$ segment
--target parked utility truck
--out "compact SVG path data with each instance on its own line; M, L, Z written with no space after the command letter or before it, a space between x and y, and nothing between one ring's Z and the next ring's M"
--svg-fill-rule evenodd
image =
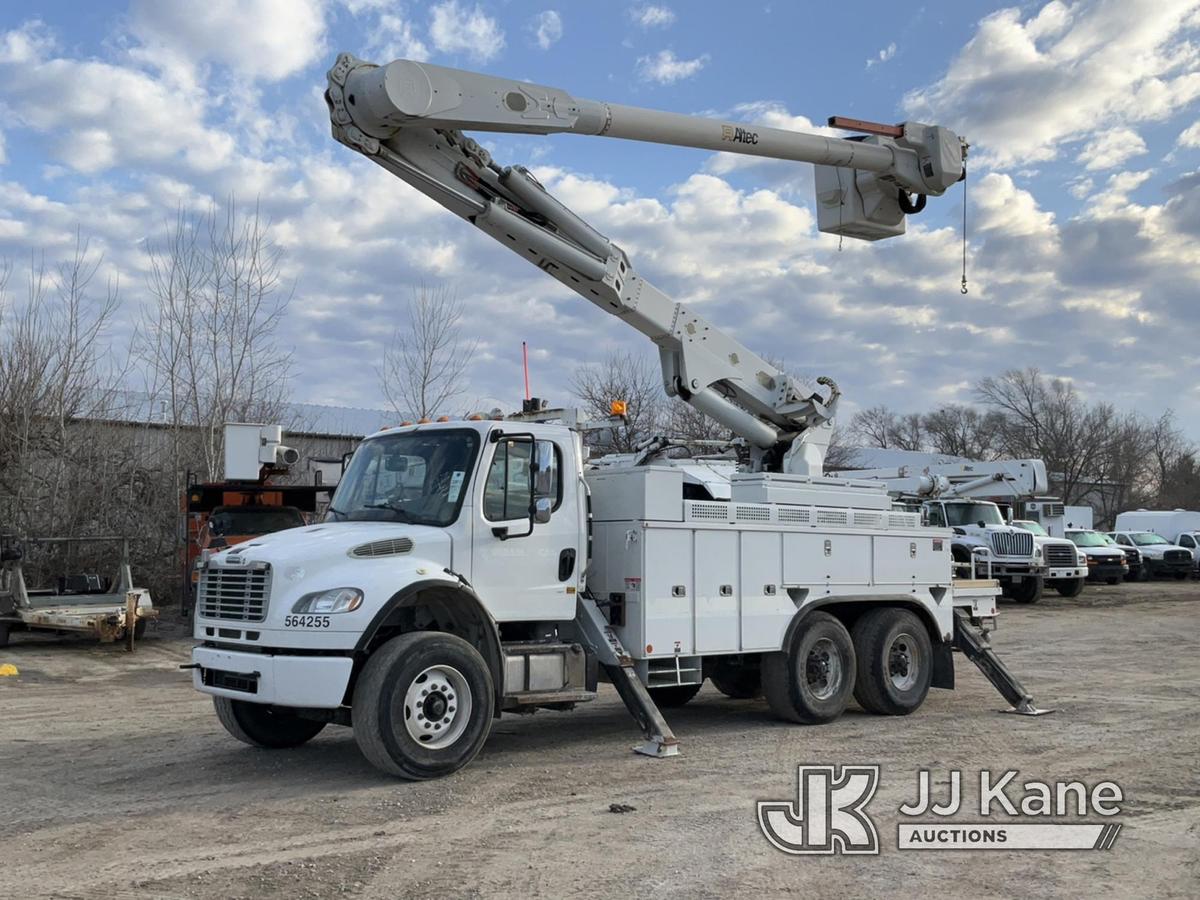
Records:
M1043 460L1030 459L933 464L920 469L910 467L846 471L838 474L884 484L898 503L922 513L924 523L953 530L952 553L957 563L970 566L972 571L1000 581L1005 596L1022 603L1035 603L1042 597L1043 584L1049 584L1064 596L1075 596L1081 591L1088 572L1086 555L1067 539L1050 537L1037 523L1021 520L1008 523L995 499L1009 504L1045 492L1048 480Z
M200 575L192 668L195 687L212 695L223 726L242 741L266 747L295 747L331 723L350 725L365 756L385 772L416 779L445 775L472 760L500 714L564 709L595 698L599 679L612 682L644 732L640 753L670 757L679 747L660 709L689 701L707 677L729 697L763 696L776 715L797 723L835 720L853 698L869 712L902 716L920 707L930 687L953 687L953 649L974 660L1019 712L1039 712L986 644L998 589L994 580L952 578L952 530L922 526L919 513L895 510L883 484L827 478L821 471L839 391L828 377L816 393L645 281L622 250L554 199L525 168L500 166L461 129L538 134L574 132L816 162L820 229L872 240L903 233L905 216L962 178L966 145L948 129L912 123L894 127L855 123L865 135L846 140L580 100L554 88L401 60L379 67L342 54L329 74L327 97L336 137L654 341L661 351L665 389L735 432L744 455L738 472L671 459L664 442L621 465L590 466L578 414L535 404L507 419L441 422L386 429L361 442L321 524L270 534L205 558Z

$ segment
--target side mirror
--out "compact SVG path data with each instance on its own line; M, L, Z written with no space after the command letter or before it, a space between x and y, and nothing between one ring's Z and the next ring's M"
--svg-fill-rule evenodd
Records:
M550 521L553 502L553 499L549 497L538 497L534 502L532 515L531 519L533 524L545 524Z
M549 441L541 441L534 444L533 476L532 493L535 498L549 497L553 493L554 455L554 447Z

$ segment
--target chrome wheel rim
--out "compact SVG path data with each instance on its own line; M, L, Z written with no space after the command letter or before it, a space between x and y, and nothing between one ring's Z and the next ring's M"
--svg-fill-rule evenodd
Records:
M451 746L462 736L470 720L472 701L470 689L463 674L449 665L435 665L424 670L416 676L406 691L404 706L404 719L407 732L420 746L433 750L440 750Z
M815 699L824 701L836 695L843 681L843 667L841 655L833 641L828 638L822 638L815 642L808 652L805 662L805 681L808 689Z
M894 637L888 648L887 655L888 677L893 687L900 691L910 691L917 683L922 662L918 645L914 637L906 632L902 632Z

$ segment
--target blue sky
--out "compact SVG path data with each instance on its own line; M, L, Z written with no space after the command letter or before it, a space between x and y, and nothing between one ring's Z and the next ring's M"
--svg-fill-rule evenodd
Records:
M911 410L969 398L972 382L1010 367L1033 365L1073 381L1084 394L1154 414L1174 406L1192 436L1200 436L1200 372L1194 349L1200 314L1200 3L1196 0L890 4L728 3L383 2L375 0L212 0L200 2L6 4L0 18L0 256L21 263L35 249L62 256L79 226L122 282L122 310L112 336L118 343L146 299L147 248L177 207L198 211L235 193L243 205L257 199L271 219L295 293L280 339L297 353L296 400L368 406L384 404L375 368L415 284L447 285L465 300L468 333L481 341L470 371L473 397L512 406L520 397L519 342L531 343L536 392L561 400L572 368L644 341L331 140L323 103L324 73L340 49L380 62L404 56L553 84L582 97L805 129L835 113L893 122L909 118L950 126L970 140L971 294L959 295L961 189L933 201L904 238L868 246L816 234L808 167L679 149L575 137L486 139L501 162L530 164L547 186L620 244L653 282L803 374L832 374L847 393L846 411L880 402Z

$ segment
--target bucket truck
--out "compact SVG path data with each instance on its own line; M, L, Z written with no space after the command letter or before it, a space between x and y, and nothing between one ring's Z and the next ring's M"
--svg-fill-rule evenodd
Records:
M1035 603L1041 598L1044 583L1052 586L1061 596L1077 596L1088 574L1086 555L1067 539L1050 536L1037 522L1025 520L1006 521L996 500L1011 506L1014 502L1045 493L1048 477L1042 459L932 464L918 470L913 466L879 469L847 470L839 475L883 483L897 501L920 512L926 524L953 529L952 553L956 563L982 566L987 575L1000 581L1005 595L1021 603Z
M966 145L949 129L915 123L887 127L854 122L862 135L840 139L577 99L561 89L404 60L378 67L343 53L329 73L326 97L336 139L459 216L658 345L666 391L733 430L747 449L741 471L708 470L713 491L684 493L685 472L651 447L627 465L587 466L578 414L533 403L509 418L422 423L384 430L363 440L348 465L323 523L258 538L205 559L199 580L192 671L195 687L213 696L219 721L239 740L263 747L299 746L331 723L351 726L364 756L384 772L415 780L445 775L473 759L500 714L566 709L595 698L599 678L613 684L644 733L637 751L660 758L679 751L660 709L688 702L707 679L730 698L764 697L777 717L809 725L834 721L852 699L871 713L905 716L920 707L930 687L953 687L953 649L967 654L1021 714L1039 712L986 642L999 588L994 580L952 578L951 529L922 526L919 513L895 511L883 484L825 477L822 465L839 391L828 377L813 391L646 281L622 249L560 203L525 168L500 166L465 130L543 135L575 133L736 152L816 164L820 229L872 241L902 233L906 216L962 178Z

